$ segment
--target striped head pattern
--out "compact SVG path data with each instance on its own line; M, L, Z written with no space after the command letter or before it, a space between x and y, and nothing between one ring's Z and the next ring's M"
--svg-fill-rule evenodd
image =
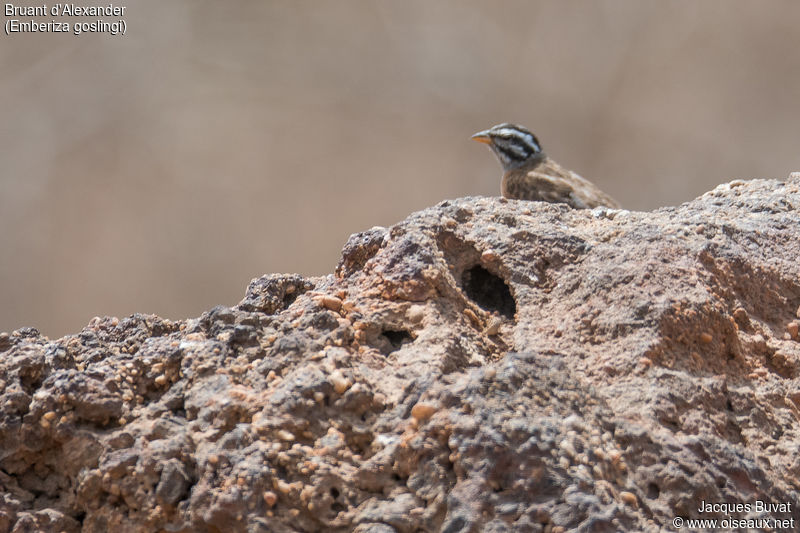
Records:
M494 151L501 163L505 171L522 167L532 164L538 164L544 156L540 145L535 135L525 128L521 126L509 123L502 123L491 128L477 133L471 137L475 140L488 145Z

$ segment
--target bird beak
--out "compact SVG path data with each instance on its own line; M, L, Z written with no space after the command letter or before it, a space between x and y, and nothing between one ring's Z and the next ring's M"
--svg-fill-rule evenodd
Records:
M491 138L487 130L476 133L470 137L474 140L486 144L491 144L492 142Z

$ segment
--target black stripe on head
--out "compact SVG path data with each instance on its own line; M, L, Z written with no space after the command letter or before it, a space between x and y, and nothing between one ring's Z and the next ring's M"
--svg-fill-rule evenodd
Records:
M509 139L513 138L518 139L519 143L528 146L531 153L541 152L542 150L538 140L535 135L526 128L515 124L507 123L503 123L492 127L489 131L490 136L494 139Z
M492 147L505 169L520 167L537 161L541 148L535 136L529 131L523 127L511 124L505 123L493 127L488 132L492 142Z
M505 140L495 141L495 148L503 160L513 163L521 163L527 160L533 153L527 146L512 142L505 142Z

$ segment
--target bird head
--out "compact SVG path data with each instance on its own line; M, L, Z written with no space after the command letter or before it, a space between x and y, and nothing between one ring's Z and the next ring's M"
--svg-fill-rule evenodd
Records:
M509 123L501 123L491 128L474 134L471 138L479 142L489 145L500 161L505 171L525 166L532 163L538 163L544 156L540 144L534 134L524 127Z

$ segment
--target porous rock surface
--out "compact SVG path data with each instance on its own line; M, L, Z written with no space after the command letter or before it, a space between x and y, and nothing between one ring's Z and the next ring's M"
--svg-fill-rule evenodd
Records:
M797 312L800 300L800 179L727 183L687 204L646 213L610 209L572 210L565 206L482 197L447 201L413 215L390 229L376 228L350 237L334 275L318 278L273 274L254 280L237 307L216 307L198 318L175 322L152 316L95 319L78 334L50 341L31 328L0 335L0 531L226 532L353 531L366 532L673 531L672 518L738 517L800 520L800 349ZM750 511L698 514L700 503L750 503ZM752 506L756 501L785 506L767 513Z

